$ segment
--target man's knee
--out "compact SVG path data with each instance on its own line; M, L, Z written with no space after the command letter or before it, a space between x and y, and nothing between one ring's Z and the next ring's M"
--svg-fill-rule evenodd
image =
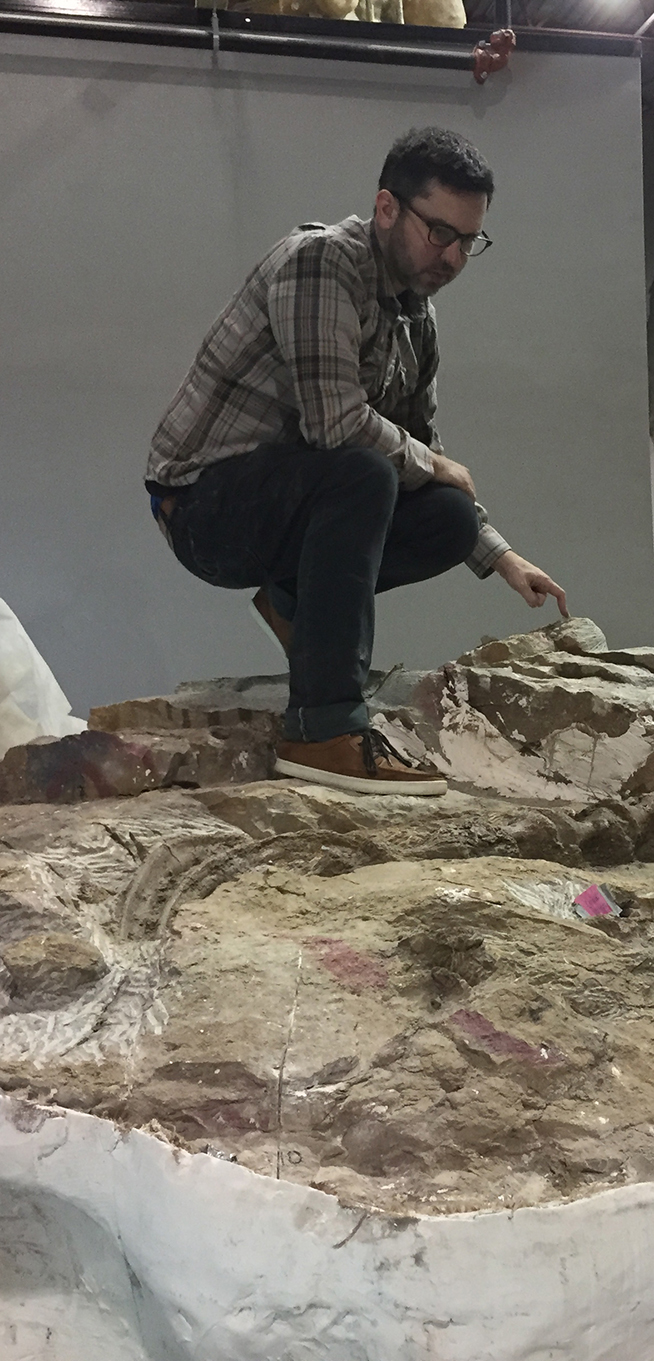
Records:
M403 511L413 512L410 518L412 540L418 556L431 563L435 574L448 570L467 559L475 548L479 534L479 520L474 502L467 494L459 489L444 484L431 482L415 493L415 503L408 495ZM405 520L404 534L408 533Z

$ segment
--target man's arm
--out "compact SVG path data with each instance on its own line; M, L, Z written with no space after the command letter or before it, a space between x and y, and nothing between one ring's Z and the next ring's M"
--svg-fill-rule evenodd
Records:
M302 433L307 442L327 449L347 445L376 448L396 465L402 484L411 489L431 480L434 454L426 444L370 407L359 373L361 333L357 304L362 285L355 265L341 246L322 235L308 238L277 273L268 293L268 309L273 335L291 375Z

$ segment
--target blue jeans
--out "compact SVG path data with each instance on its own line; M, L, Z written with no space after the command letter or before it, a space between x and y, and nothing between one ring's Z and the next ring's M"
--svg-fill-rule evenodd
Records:
M434 577L462 562L473 550L480 530L473 500L459 490L433 481L413 492L400 489L395 467L376 450L353 448L323 450L301 445L266 445L211 465L193 485L181 491L168 522L175 554L186 568L209 584L233 589L265 587L277 611L293 623L289 703L284 722L287 740L319 741L368 729L368 716L363 694L373 653L375 593Z

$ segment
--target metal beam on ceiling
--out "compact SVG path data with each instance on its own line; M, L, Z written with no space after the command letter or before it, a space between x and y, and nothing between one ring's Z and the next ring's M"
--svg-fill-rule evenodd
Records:
M19 0L3 8L0 0L0 32L33 34L203 48L321 56L330 59L374 61L386 64L414 65L473 70L475 45L488 44L493 31L489 25L470 24L463 29L439 29L423 26L306 18L293 16L250 14L151 0ZM521 51L566 52L593 55L640 56L641 42L632 34L515 26L518 46ZM495 27L510 28L511 0L494 0ZM654 49L654 40L645 37L643 47Z

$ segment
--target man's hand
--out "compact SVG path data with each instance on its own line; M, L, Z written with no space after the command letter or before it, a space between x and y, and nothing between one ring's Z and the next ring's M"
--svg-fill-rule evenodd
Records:
M543 606L549 594L556 599L562 617L568 617L565 591L547 575L538 568L509 549L494 562L494 570L515 590L523 597L531 608Z
M474 501L476 497L475 487L470 472L465 466L450 459L444 455L434 453L432 459L432 474L435 481L456 487L466 493Z

